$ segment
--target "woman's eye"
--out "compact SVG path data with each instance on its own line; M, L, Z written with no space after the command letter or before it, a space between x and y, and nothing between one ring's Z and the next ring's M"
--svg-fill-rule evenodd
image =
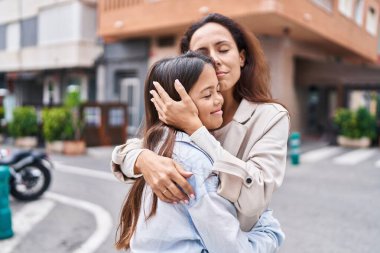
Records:
M209 94L203 97L207 99L211 97L211 94Z
M225 53L229 51L229 49L221 49L219 50L221 53Z

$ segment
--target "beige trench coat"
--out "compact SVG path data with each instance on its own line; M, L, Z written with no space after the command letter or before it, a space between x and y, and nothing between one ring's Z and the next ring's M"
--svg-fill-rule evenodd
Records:
M210 155L214 161L213 170L219 173L220 181L218 193L235 204L242 230L247 231L251 229L268 206L274 191L282 184L285 173L287 150L287 142L290 128L289 115L286 109L278 104L270 103L262 104L252 103L243 99L234 116L229 129L223 142L223 146L203 127L193 133L190 139ZM141 141L133 139L124 144L115 148L112 160L112 170L119 179L126 182L134 182L121 173L120 165L129 151L141 148Z

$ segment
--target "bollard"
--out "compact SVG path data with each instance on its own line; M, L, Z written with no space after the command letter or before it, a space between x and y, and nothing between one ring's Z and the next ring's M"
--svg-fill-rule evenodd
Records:
M0 239L4 239L9 238L13 236L12 223L11 216L11 212L9 204L9 179L10 175L9 168L6 166L0 166Z
M301 139L300 141L301 136L299 132L293 132L290 136L290 150L291 164L294 165L298 165L300 162L300 149Z

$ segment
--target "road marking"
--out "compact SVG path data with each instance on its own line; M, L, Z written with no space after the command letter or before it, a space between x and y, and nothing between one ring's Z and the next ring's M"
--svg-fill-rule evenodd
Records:
M92 203L86 201L75 199L62 195L50 192L45 192L44 196L50 199L85 210L93 214L95 218L97 228L95 232L88 238L86 242L82 244L79 248L72 252L74 253L90 253L95 251L106 239L111 231L113 224L111 215L102 207Z
M6 240L0 241L0 248L2 253L12 252L15 246L17 246L26 234L31 231L34 226L45 218L52 209L54 208L55 204L53 201L45 199L42 199L28 203L19 211L13 215L12 219L14 235L12 238Z
M317 162L322 160L333 156L341 152L342 152L343 149L340 147L325 147L318 149L303 153L300 157L301 161L301 163L312 163Z
M369 158L374 155L377 151L377 149L373 148L371 149L362 149L356 150L346 153L345 154L335 158L333 161L334 164L343 165L355 165Z
M110 172L108 173L94 170L90 169L73 166L63 164L59 162L54 162L55 168L58 171L66 173L70 173L79 175L86 176L103 179L106 180L114 181L118 181L114 175Z

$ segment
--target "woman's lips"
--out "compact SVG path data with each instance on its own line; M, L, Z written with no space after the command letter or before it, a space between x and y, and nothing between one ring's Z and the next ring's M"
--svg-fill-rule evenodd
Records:
M219 71L216 72L217 77L221 77L227 74L227 72Z

